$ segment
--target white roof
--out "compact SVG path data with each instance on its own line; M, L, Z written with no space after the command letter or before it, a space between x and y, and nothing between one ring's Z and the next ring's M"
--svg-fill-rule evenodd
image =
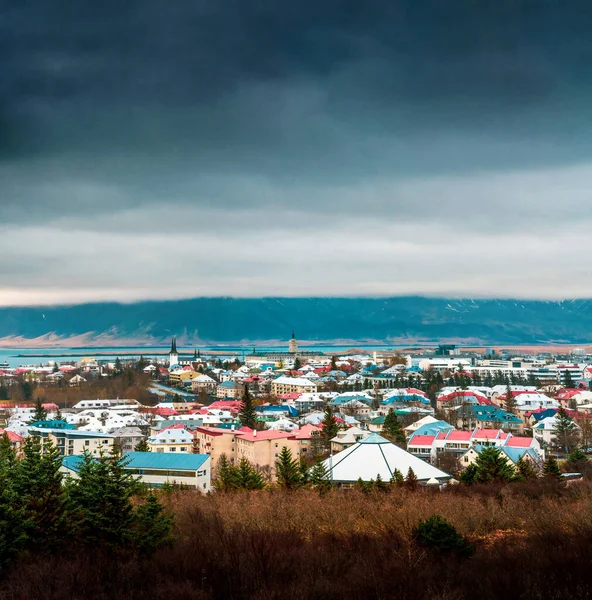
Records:
M404 428L405 431L409 431L411 432L415 431L424 425L437 422L439 420L429 415L424 417Z
M312 386L317 387L314 383L309 380L305 378L294 378L285 376L281 376L271 382L274 383L287 385L302 386Z
M394 469L398 469L405 477L411 466L418 480L426 482L433 477L439 480L447 480L451 477L442 471L402 449L376 433L327 459L323 463L333 481L340 482L355 482L360 478L366 482L376 478L378 474L385 481L390 480Z

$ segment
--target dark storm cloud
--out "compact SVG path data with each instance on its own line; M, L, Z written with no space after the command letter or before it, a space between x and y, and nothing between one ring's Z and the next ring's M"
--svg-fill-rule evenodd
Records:
M295 253L315 262L313 248L349 248L339 277L356 270L362 291L385 292L383 257L397 252L396 279L410 291L465 288L440 269L450 288L439 287L422 268L436 244L444 266L463 262L485 235L493 246L499 238L510 258L527 242L513 235L533 227L540 237L527 243L543 256L549 230L555 227L553 252L569 242L575 214L581 227L589 226L592 141L592 5L587 1L372 0L365 2L304 0L294 3L241 0L105 0L98 2L43 0L4 0L0 12L0 251L18 253L18 263L0 267L0 280L16 289L25 283L101 286L116 298L123 271L135 273L136 296L155 294L142 286L154 268L184 287L189 276L212 278L208 270L173 273L173 266L161 262L178 233L198 232L213 253L227 261L220 267L234 283L228 288L222 272L219 293L240 293L237 275L257 268L275 284L282 269L267 241L286 244L291 235ZM315 291L346 291L341 278L326 289L326 276L306 269L300 275ZM540 293L549 294L554 279L548 273L537 275ZM478 290L494 290L496 284L468 274ZM263 245L253 256L240 258L246 243ZM186 247L199 252L199 241L186 238ZM95 253L114 261L97 266ZM450 231L466 239L450 243ZM352 246L351 231L362 237ZM178 294L193 293L177 284ZM131 257L141 247L142 261ZM45 267L59 264L59 273Z

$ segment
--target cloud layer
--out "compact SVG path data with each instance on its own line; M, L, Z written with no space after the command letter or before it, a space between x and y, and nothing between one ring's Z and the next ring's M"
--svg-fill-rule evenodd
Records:
M479 296L563 297L592 295L592 278L586 255L592 220L592 73L592 10L587 2L504 0L497 3L371 0L356 7L341 1L286 3L237 0L160 2L156 0L90 3L8 0L0 27L0 121L0 304L11 304L204 295L360 295L416 293Z

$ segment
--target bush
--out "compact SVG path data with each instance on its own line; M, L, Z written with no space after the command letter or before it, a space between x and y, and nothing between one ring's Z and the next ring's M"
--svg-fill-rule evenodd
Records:
M420 521L413 531L413 538L420 545L437 550L443 553L455 553L466 556L470 555L472 551L471 545L457 532L456 528L445 519L437 515L435 515L424 520Z

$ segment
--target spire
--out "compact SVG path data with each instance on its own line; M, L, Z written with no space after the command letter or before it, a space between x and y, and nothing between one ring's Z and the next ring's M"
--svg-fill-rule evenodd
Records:
M292 334L291 340L292 338L294 341L295 337L295 333L293 329Z
M171 350L170 353L173 354L173 353L175 354L177 353L176 342L176 337L174 336L173 335L172 340Z

